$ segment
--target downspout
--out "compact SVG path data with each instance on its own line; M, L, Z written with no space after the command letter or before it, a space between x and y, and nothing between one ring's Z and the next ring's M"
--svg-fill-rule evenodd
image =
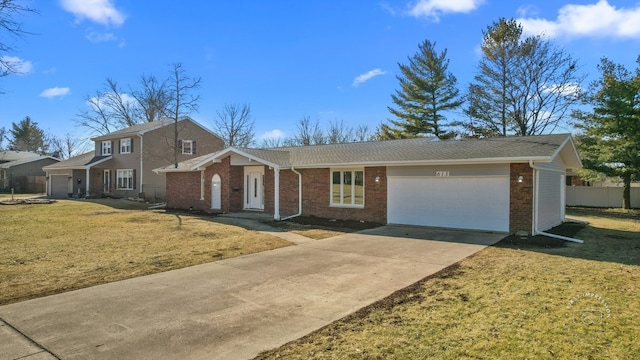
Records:
M279 175L280 169L278 168L274 168L274 220L279 221L281 220L279 211L280 207L280 199L279 194L280 182Z
M143 167L143 137L141 134L137 134L140 139L140 171L139 178L140 182L139 187L139 191L140 193L144 193L143 184L143 176L144 172Z
M560 235L550 233L538 230L538 221L537 217L538 201L538 187L539 183L537 180L537 171L544 170L546 169L541 168L533 163L533 160L529 160L529 164L531 168L535 170L533 178L535 182L534 185L534 197L533 220L533 236L540 234L545 236L562 240L567 241L578 243L584 243L584 241L579 239L572 238Z
M299 195L298 193L299 200L298 209L298 213L295 214L281 219L279 220L283 221L300 216L301 214L302 216L302 177L301 173L294 169L294 167L291 167L291 169L294 173L298 175L298 183Z

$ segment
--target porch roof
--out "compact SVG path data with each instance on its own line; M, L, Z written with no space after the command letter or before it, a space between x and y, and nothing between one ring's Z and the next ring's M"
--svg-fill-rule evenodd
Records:
M79 155L63 161L50 165L43 167L43 170L54 170L77 169L86 169L111 159L113 156L95 156L95 151L91 151L84 154Z
M195 171L212 162L217 162L231 154L243 156L253 161L278 168L306 168L339 166L441 164L490 163L535 162L550 162L561 153L567 167L580 168L582 164L570 134L552 134L526 137L500 137L484 139L472 139L437 141L427 138L322 145L263 149L245 148L228 148L220 152L179 163L177 169L172 166L155 170L159 172L182 171Z

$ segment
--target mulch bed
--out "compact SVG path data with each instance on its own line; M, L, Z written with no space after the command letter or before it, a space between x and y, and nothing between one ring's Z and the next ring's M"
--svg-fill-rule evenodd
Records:
M369 229L382 226L382 224L371 222L351 220L331 219L309 216L302 216L283 221L285 222L289 222L301 225L314 226L330 229L350 229L357 231Z
M510 235L493 246L515 248L529 247L536 248L534 247L554 248L567 246L567 241L549 237L543 235L529 236L524 236ZM568 237L573 237L586 226L586 224L571 222L566 222L545 232Z
M0 205L21 205L42 204L49 204L54 203L57 201L53 199L15 199L13 200L6 200L0 201Z

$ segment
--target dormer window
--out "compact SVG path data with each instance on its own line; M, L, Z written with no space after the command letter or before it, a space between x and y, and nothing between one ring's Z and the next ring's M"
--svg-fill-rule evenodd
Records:
M102 148L101 155L103 156L107 156L112 154L112 150L111 146L112 142L110 141L103 141L101 144L101 150Z
M132 152L132 139L130 138L120 139L120 153L123 154L128 154Z

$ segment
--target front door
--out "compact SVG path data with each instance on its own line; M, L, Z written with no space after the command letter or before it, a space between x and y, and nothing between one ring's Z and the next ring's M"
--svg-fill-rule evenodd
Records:
M105 169L103 172L103 193L109 193L111 188L111 180L110 171L109 169Z
M212 178L211 187L211 208L214 209L221 209L221 179L219 175L215 174Z
M245 170L245 209L257 209L261 210L264 209L263 193L264 181L264 167L247 167Z

